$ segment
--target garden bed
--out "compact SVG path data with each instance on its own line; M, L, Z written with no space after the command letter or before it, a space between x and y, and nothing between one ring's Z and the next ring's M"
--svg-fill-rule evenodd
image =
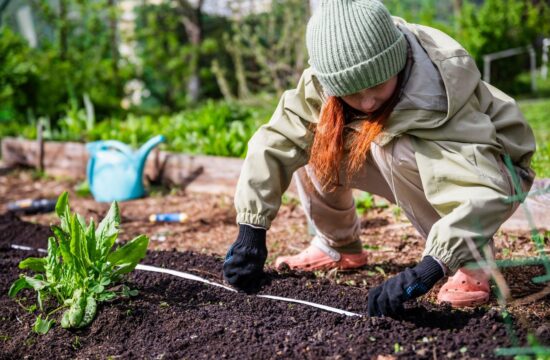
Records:
M59 358L224 358L320 358L374 358L378 355L388 355L400 358L493 358L495 349L514 345L494 296L490 305L476 310L457 311L433 303L437 288L420 301L411 303L404 319L346 317L303 305L282 302L240 294L163 274L136 271L127 278L130 286L139 290L139 296L100 305L96 319L89 328L69 332L56 325L48 334L41 336L30 331L35 318L7 296L7 290L20 272L16 264L25 257L42 255L32 252L11 249L12 244L43 248L50 233L48 225L56 219L50 214L19 217L4 213L0 218L0 358L42 357L54 355ZM157 190L150 197L120 204L123 218L121 240L128 240L141 232L151 236L150 250L143 263L187 272L221 283L222 255L236 236L232 203L229 197ZM422 240L400 214L390 208L372 208L362 218L362 238L371 256L370 265L356 271L322 273L276 272L269 267L269 279L261 293L300 299L365 314L368 289L418 260L423 246ZM513 321L512 326L521 346L527 345L527 333L535 335L541 345L550 345L550 298L548 294L533 301L533 296L544 294L545 284L532 284L532 277L544 274L544 268L537 266L504 269L503 273L515 300L509 308ZM292 253L304 247L309 240L304 215L293 199L286 201L269 234L270 265L276 255ZM33 177L29 171L17 171L0 177L0 197L6 201L24 197L53 197L75 185L72 180ZM525 233L499 233L496 240L498 258L534 256L534 247ZM98 204L88 197L79 198L73 192L71 196L73 208L87 217L101 218L108 208L108 204ZM146 214L175 210L188 212L190 221L180 224L151 224L146 221ZM28 303L34 300L34 294L28 292ZM5 211L5 203L1 203L0 214Z
M94 358L98 356L164 358L229 357L252 358L287 357L361 357L379 354L403 357L430 358L452 354L458 357L492 357L494 348L512 346L505 324L496 310L487 308L468 311L456 311L424 301L411 304L403 320L348 317L330 313L303 305L292 304L240 294L163 274L135 271L128 279L129 285L140 290L138 296L129 300L118 300L101 307L97 318L87 330L68 331L57 326L46 335L40 336L31 332L33 317L6 296L9 286L18 276L17 264L22 258L39 253L10 249L9 243L44 247L49 230L43 226L24 222L4 215L0 221L3 230L9 227L15 231L3 236L0 253L1 324L2 358L43 357L54 353L58 357ZM311 301L359 313L365 313L367 289L337 283L310 273L278 273L269 271L270 280L261 293ZM218 256L210 256L192 252L150 251L144 263L193 273L220 282L222 259ZM525 338L525 329L515 331L520 338Z

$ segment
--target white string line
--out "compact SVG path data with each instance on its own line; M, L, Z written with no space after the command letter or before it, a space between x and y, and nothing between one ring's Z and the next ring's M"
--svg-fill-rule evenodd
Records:
M12 243L11 248L19 250L30 251L37 251L43 253L47 253L47 251L46 249L38 248L34 248L26 246L18 245L13 245Z
M168 269L147 265L138 264L135 269L140 270L167 274L193 281L204 283L208 285L216 286L232 292L238 292L235 289L215 282L210 281L192 274L174 270ZM362 317L363 315L324 305L301 300L269 295L258 294L256 297L264 298L281 301L306 305L327 311L347 316L355 316ZM31 251L35 250L42 253L47 253L47 250L39 248L34 248L26 246L16 245L11 245L11 248L19 250Z
M168 269L147 265L138 264L134 269L140 270L160 273L164 273L190 280L204 283L210 285L220 287L228 291L237 292L237 290L221 284L207 280L198 276L191 274L179 271Z
M360 314L351 312L324 305L310 302L302 300L293 299L282 297L270 295L266 295L258 294L257 297L265 298L282 301L302 304L307 305L324 310L348 316L357 316L361 317L364 315Z

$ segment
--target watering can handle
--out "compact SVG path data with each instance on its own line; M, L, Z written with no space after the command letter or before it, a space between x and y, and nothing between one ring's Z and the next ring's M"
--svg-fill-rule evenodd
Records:
M133 153L131 148L127 145L121 142L114 140L108 140L104 141L99 141L87 144L87 148L91 155L87 166L87 177L89 181L89 186L91 187L93 183L93 179L95 159L95 155L94 155L97 151L104 150L111 148L116 149L127 157L131 159Z
M125 144L121 142L114 140L107 140L101 142L98 147L98 150L105 150L111 148L115 149L119 151L128 157L131 158L133 154L133 152L132 148Z

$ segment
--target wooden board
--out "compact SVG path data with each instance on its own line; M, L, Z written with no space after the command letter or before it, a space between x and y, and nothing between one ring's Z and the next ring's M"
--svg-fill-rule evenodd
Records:
M182 187L190 191L234 194L243 159L208 156L198 156L154 150L147 159L144 176L153 182ZM79 179L85 179L88 154L84 144L73 142L49 142L44 142L44 168L46 173L55 176L66 176ZM2 139L1 148L3 163L6 167L18 166L37 167L39 160L38 142L29 140L8 137Z
M154 150L147 159L144 176L152 182L181 187L188 191L234 195L243 159L211 156L192 155ZM88 154L83 143L74 142L44 142L44 166L47 173L54 176L65 176L81 179L86 178L86 166L88 159ZM3 167L22 166L37 167L39 147L36 141L14 138L2 138L1 149ZM550 179L537 179L532 190L543 193L528 198L525 203L533 219L535 226L540 229L550 229ZM501 228L506 231L530 230L529 222L525 214L525 206L520 206L510 219L503 224ZM297 196L296 188L293 181L288 192L293 196Z

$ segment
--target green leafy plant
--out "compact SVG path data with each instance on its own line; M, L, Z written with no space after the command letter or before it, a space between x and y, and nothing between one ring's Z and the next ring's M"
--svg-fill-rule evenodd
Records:
M76 195L82 197L86 197L91 195L91 192L89 184L87 180L85 180L75 185L74 188Z
M90 324L95 317L99 303L119 297L128 297L136 294L136 290L131 290L126 286L117 286L123 275L132 271L145 255L149 240L145 235L140 235L124 245L115 249L114 245L119 233L120 215L117 201L112 204L105 218L96 227L93 219L87 224L82 216L71 212L68 200L68 195L65 191L58 199L55 210L60 220L60 226L52 225L53 237L48 238L48 256L41 258L27 258L20 262L19 268L36 272L34 276L23 275L11 285L8 296L15 297L22 289L32 289L36 291L39 314L33 327L34 331L41 334L47 333L54 323L50 316L60 310L64 310L61 320L61 327L66 328L81 328ZM52 299L56 303L55 308L49 312L50 305Z
M402 351L402 348L400 344L398 343L394 343L394 353L396 353L396 354Z
M374 208L374 196L367 192L363 192L360 196L355 199L356 206L356 210L358 214L358 215L362 215L369 210L373 208Z
M388 208L388 203L384 201L376 202L374 196L368 192L364 192L355 199L356 206L356 210L359 216L361 216L371 209L378 208Z

